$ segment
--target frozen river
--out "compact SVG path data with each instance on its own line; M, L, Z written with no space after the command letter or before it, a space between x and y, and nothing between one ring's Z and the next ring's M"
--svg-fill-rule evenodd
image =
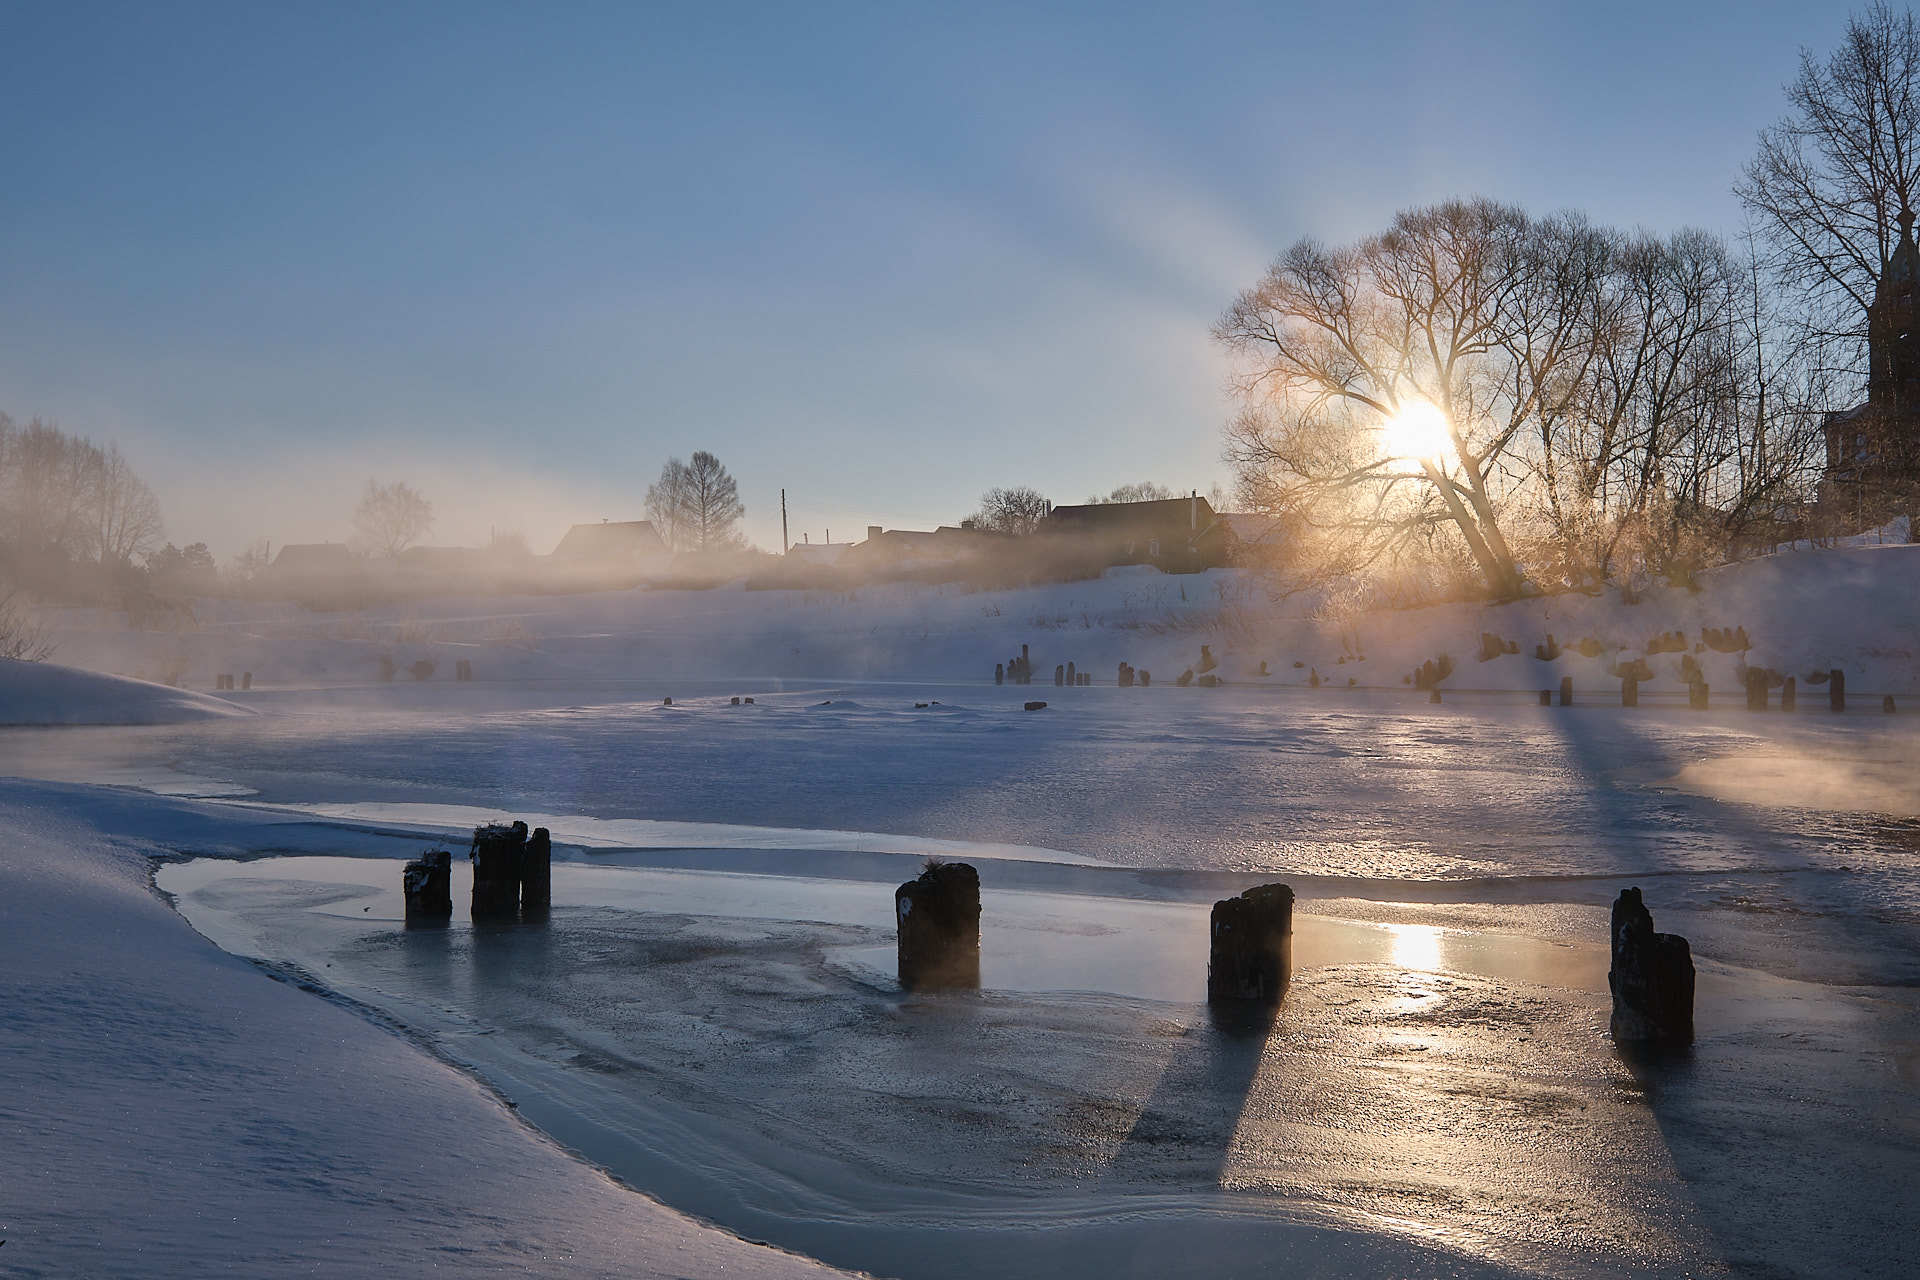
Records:
M1920 746L1901 718L1538 707L1509 696L1426 704L1382 694L737 683L725 685L439 686L256 695L260 718L184 728L0 734L5 772L227 798L388 833L539 814L565 845L550 925L498 935L397 930L397 868L366 857L179 864L160 880L208 936L385 1012L496 1087L562 1141L678 1206L843 1264L913 1272L911 1250L939 1240L951 1275L1018 1257L1051 1275L1039 1236L1010 1246L1023 1214L1081 1225L1047 1239L1087 1264L1130 1255L1138 1222L1165 1242L1220 1240L1220 1259L1259 1257L1288 1222L1329 1221L1516 1269L1898 1273L1916 1168L1920 845L1906 789ZM1683 1063L1625 1064L1604 1037L1605 908L1626 883L1641 883L1660 927L1689 935L1702 968L1699 1047ZM1300 981L1277 1028L1250 1044L1209 1025L1197 1001L1206 901L1261 877L1301 890ZM974 857L987 888L985 995L957 1002L903 1000L890 981L887 892L925 851ZM325 851L312 832L259 848Z

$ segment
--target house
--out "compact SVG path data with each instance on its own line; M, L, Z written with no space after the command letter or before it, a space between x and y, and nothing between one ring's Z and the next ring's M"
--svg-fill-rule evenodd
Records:
M549 559L570 568L593 569L643 569L663 564L670 558L670 552L649 520L573 525L556 546Z
M989 555L1006 541L999 535L955 526L942 526L932 531L886 530L879 526L868 526L867 540L851 548L848 562L870 571L933 569L979 560Z
M853 543L830 543L814 544L804 542L788 546L786 556L789 561L810 567L827 568L839 565L855 547Z
M1054 541L1055 554L1064 553L1089 569L1148 563L1167 572L1196 572L1229 564L1236 537L1207 501L1196 493L1184 498L1135 502L1100 503L1053 507L1038 532Z
M1850 409L1827 415L1822 424L1827 457L1819 489L1819 507L1828 525L1851 532L1880 523L1896 514L1911 513L1920 484L1920 253L1913 236L1914 212L1901 210L1901 238L1888 261L1868 310L1869 380L1867 401Z

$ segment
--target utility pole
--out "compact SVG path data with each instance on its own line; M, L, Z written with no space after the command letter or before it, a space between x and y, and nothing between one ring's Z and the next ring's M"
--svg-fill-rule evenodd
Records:
M788 538L786 492L783 487L780 492L782 519L782 533L783 555L785 555L790 544Z

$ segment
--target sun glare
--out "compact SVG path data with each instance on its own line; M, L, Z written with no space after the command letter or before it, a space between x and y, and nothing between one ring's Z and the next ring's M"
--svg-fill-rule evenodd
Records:
M1395 459L1418 460L1437 460L1452 457L1453 446L1446 416L1438 407L1425 400L1408 400L1382 427L1380 445L1385 457Z

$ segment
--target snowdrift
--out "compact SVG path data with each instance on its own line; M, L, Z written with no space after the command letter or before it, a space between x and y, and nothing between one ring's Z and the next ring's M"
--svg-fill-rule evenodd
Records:
M0 660L0 726L152 725L177 723L254 714L249 709L205 694L53 664Z

